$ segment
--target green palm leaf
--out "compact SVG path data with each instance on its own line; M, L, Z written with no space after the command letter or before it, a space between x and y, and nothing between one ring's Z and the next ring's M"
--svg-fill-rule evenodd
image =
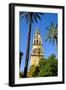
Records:
M50 43L51 41L53 45L55 42L57 45L58 33L57 29L58 25L57 24L55 25L54 23L50 23L52 24L48 27L46 27L47 32L46 33L46 41L50 39Z

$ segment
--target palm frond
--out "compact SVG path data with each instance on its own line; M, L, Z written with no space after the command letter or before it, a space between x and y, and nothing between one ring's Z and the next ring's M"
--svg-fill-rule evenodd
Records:
M30 17L28 13L25 15L26 22L28 23Z
M25 13L25 18L26 20L29 16L29 14L27 13Z
M19 14L21 15L25 13L26 12L20 12Z
M52 39L51 40L51 36L47 36L49 37L47 38L49 42L50 43Z
M41 18L39 14L37 13L35 13L36 18L40 19L41 21Z
M50 30L50 28L46 27L46 30Z
M47 31L46 37L47 35L48 39L47 37L48 41L50 38L50 43L51 41L53 45L56 40L56 45L57 43L57 37L58 39L57 34L58 36L57 27L57 23L55 26L54 23L51 23L50 27L46 27Z
M20 12L20 18L24 18L24 17L26 13L22 12Z
M52 21L51 24L52 28L54 25L54 23Z
M34 13L33 16L33 17L36 23L37 23L37 19Z
M37 19L40 19L41 20L40 14L41 15L43 15L43 13L39 13L31 12L20 12L20 18L23 18L21 19L25 18L27 23L28 23L30 18L31 18L31 22L34 23L34 20L37 24Z
M56 30L58 28L58 24L56 24L55 27Z
M40 15L44 15L44 13L37 13Z
M51 37L48 35L45 40L46 41L48 41L48 39L51 43Z
M31 21L33 24L34 22L34 20L32 16Z

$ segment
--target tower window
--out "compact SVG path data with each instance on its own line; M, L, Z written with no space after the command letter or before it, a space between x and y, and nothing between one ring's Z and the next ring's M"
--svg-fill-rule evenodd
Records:
M37 39L37 43L38 45L38 41Z
M37 36L38 38L38 35Z

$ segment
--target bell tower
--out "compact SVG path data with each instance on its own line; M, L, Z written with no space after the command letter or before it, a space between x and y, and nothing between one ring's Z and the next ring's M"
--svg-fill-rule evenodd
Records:
M39 29L37 27L36 29L33 40L32 52L30 56L30 66L33 65L38 65L38 63L41 57L42 58L44 56L42 50L42 41L40 36Z

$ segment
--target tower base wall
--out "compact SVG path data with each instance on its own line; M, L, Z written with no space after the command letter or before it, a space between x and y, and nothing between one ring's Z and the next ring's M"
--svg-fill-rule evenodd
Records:
M36 56L31 55L30 62L30 66L35 65L36 66L37 64L37 67L40 59L41 58L43 57L41 56L34 55Z

